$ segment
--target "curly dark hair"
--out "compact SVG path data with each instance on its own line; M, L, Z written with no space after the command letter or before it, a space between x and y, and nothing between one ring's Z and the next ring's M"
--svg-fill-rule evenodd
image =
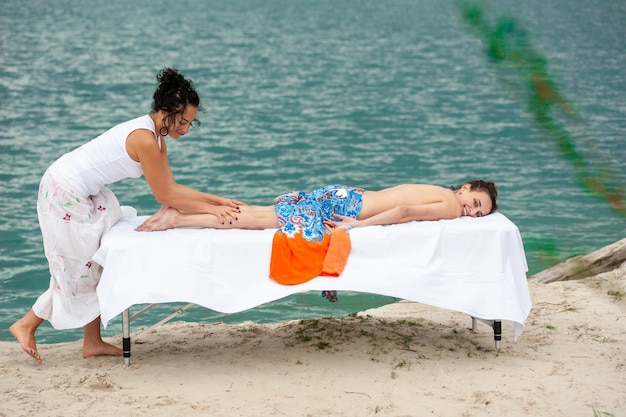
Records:
M165 111L167 115L164 121L165 127L168 128L173 124L177 114L183 114L187 106L191 105L200 109L200 101L199 96L194 87L192 81L188 79L175 68L163 68L157 75L158 86L153 95L153 99L151 112L155 113L161 110ZM199 124L198 120L193 120L194 124Z
M492 208L489 214L497 210L498 206L496 201L498 192L495 183L490 181L476 180L466 182L470 185L470 191L485 191L489 196L492 204ZM452 191L460 188L451 187Z

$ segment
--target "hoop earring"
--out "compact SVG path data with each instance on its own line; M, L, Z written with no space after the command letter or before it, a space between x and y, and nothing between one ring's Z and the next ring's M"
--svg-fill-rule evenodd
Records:
M169 128L164 125L160 128L159 132L162 137L167 136L169 132ZM162 119L163 123L165 122L165 119Z

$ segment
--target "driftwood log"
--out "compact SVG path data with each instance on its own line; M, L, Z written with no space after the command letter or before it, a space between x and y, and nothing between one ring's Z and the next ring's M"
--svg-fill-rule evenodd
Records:
M575 280L582 279L619 268L626 262L626 238L588 254L578 256L567 260L527 278L529 282L540 282L547 283L556 281Z

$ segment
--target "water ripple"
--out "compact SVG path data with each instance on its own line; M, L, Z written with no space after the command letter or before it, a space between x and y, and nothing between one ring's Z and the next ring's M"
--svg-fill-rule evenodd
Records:
M605 205L579 190L569 164L561 158L555 145L539 131L524 109L523 98L510 97L497 83L480 43L462 24L452 2L436 0L256 1L185 0L173 8L163 1L105 2L60 0L56 2L4 0L0 17L0 110L2 117L0 180L0 340L9 339L6 326L27 309L49 280L34 208L40 175L54 159L97 135L114 124L148 112L157 70L167 65L178 66L194 80L203 102L202 127L169 146L174 173L181 183L255 204L269 204L275 195L293 189L308 189L336 181L374 189L405 182L428 182L449 186L477 176L495 180L499 185L501 210L521 228L532 273L546 266L546 259L561 259L609 244L625 236L626 224L615 217ZM626 85L624 2L605 3L602 7L581 0L552 2L503 0L492 4L494 12L516 16L526 24L536 47L548 57L551 72L584 117L577 129L593 136L593 149L617 166L617 183L626 184ZM149 214L158 207L144 181L128 180L112 186L122 203L136 206L141 214ZM39 340L58 340L59 334L44 328ZM278 309L258 314L274 317ZM550 242L557 247L545 257Z

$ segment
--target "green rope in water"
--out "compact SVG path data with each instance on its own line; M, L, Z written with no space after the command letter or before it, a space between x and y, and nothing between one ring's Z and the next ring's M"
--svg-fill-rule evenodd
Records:
M499 80L514 97L524 99L526 108L541 129L550 137L554 139L561 154L572 166L578 183L585 191L607 203L618 216L626 217L626 199L623 187L618 184L609 158L601 154L597 145L592 136L583 128L582 119L572 104L560 93L557 84L549 77L546 60L532 47L527 31L514 19L509 17L501 17L491 26L485 17L485 7L475 3L460 1L458 5L463 20L473 28L485 46L488 58L493 65ZM579 143L585 146L577 146L575 137Z

